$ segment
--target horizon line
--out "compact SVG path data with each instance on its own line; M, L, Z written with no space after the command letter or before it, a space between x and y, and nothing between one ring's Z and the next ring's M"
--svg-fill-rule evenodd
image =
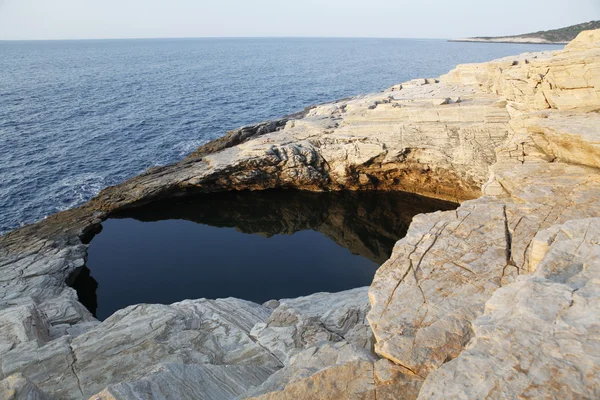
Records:
M517 42L469 41L463 39L471 39L471 37L461 38L436 38L414 37L355 36L173 36L171 37L128 37L106 38L63 38L41 39L0 39L0 43L7 42L73 42L82 41L113 41L130 40L134 41L153 40L195 40L218 39L350 39L394 40L432 40L452 42L472 43L494 43L517 44L557 45L557 46L565 44L553 43Z
M453 40L448 38L435 38L413 37L402 37L356 36L169 36L165 37L127 37L105 38L64 38L42 39L0 39L0 42L51 41L92 41L115 40L155 40L178 39L401 39L424 40Z

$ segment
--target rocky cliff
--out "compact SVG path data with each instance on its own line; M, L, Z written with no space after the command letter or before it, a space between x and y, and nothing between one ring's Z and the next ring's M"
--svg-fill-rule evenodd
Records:
M462 65L439 79L419 79L394 86L384 92L317 106L297 115L232 132L218 141L202 148L178 164L153 169L118 186L108 188L82 207L55 215L39 223L12 232L0 238L0 398L26 399L140 399L219 399L242 398L276 399L553 398L600 398L600 138L600 31L587 31L560 52L527 54L481 64ZM415 216L405 237L395 244L392 255L379 269L370 288L255 304L236 299L190 300L170 305L136 305L119 311L100 324L79 302L74 290L64 282L85 263L87 244L104 219L133 207L191 193L272 188L311 190L401 190L462 203L457 210Z

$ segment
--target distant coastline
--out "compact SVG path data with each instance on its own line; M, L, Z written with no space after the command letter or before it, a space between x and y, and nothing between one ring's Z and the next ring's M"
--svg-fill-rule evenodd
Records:
M547 41L543 39L529 38L517 38L505 37L503 38L475 38L453 39L448 40L448 42L461 42L484 43L496 43L529 44L557 45L565 45L569 43L568 41L563 41L557 42Z
M588 30L600 29L600 21L590 21L588 22L579 24L557 29L541 31L518 35L490 37L481 36L448 40L451 42L465 42L488 43L506 43L529 44L544 44L565 45L577 37L577 35L583 31Z

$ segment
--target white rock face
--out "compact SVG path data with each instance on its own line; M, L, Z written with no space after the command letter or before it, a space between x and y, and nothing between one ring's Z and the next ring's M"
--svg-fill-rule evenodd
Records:
M579 247L590 254L598 251L598 242L593 239L583 245L597 219L582 223L578 219L600 216L597 118L599 85L594 72L600 65L599 46L586 41L600 42L599 32L583 34L562 52L503 59L484 64L460 66L440 81L476 85L477 90L504 96L511 116L509 139L496 149L497 162L491 166L489 181L483 186L484 197L463 203L458 210L415 218L407 236L397 244L392 257L377 273L370 291L372 310L368 316L377 341L375 349L381 355L426 378L419 398L597 398L594 381L587 378L597 373L598 362L594 348L586 345L586 351L571 349L577 340L593 344L599 339L595 319L587 317L586 325L565 327L565 343L552 335L561 318L569 313L594 314L595 289L585 293L585 310L572 310L571 299L579 295L563 284L580 268L570 262L578 258L568 254ZM595 285L596 258L589 258L589 272L575 278L581 284ZM556 236L557 223L570 241L553 244L556 254L548 259L546 252ZM555 279L550 279L542 264L551 266Z
M288 359L299 351L324 341L339 342L344 341L369 350L373 347L373 340L371 331L366 320L366 315L370 307L367 295L367 287L333 294L327 293L320 293L295 299L287 299L281 300L266 322L255 325L250 334L260 345L267 349L283 363L287 363Z
M455 212L436 213L416 216L406 237L396 244L392 257L377 272L369 293L373 305L369 317L377 341L376 349L379 354L411 370L416 374L424 377L449 359L456 357L471 337L470 323L483 309L483 304L500 285L510 246L507 239L505 206L501 203L488 200L468 202Z
M159 197L170 190L193 189L200 190L292 188L317 191L326 190L401 190L443 199L460 200L476 198L488 177L488 167L496 161L494 149L508 139L510 115L503 100L496 95L484 92L473 86L439 83L431 78L391 88L381 93L358 97L314 107L301 119L289 120L277 130L257 133L240 142L235 134L231 135L231 147L220 146L218 152L212 153L212 147L197 152L181 163L152 170L121 185L104 190L90 204L95 209L110 210L152 197Z
M341 366L350 362L363 361L372 363L377 360L377 357L369 351L345 342L338 342L334 343L325 341L316 346L308 348L296 354L289 359L285 367L272 375L260 386L244 394L244 397L259 397L268 393L282 391L291 383L300 381L326 369L337 366ZM265 397L273 396L270 394Z
M236 299L186 301L169 306L155 305L132 306L118 312L95 328L71 340L71 347L75 360L72 367L84 396L99 392L94 398L127 400L143 398L172 399L223 399L241 396L247 391L260 386L269 378L268 387L278 388L285 383L279 377L300 376L305 377L328 367L358 358L376 360L376 356L366 349L348 343L343 337L327 329L335 329L341 334L357 331L356 326L362 326L361 332L367 333L365 316L369 306L365 287L337 294L321 293L301 298L274 302L274 311L266 307ZM282 330L277 331L277 338L283 345L262 332L268 324L277 324ZM302 351L316 343L330 351L321 350L317 358ZM354 338L362 346L368 339L357 334ZM299 365L290 373L288 366L295 362ZM72 392L64 395L78 398L75 387ZM259 336L266 344L255 338L255 331L261 332ZM317 337L311 335L311 328Z
M105 382L120 382L144 376L151 371L158 360L162 363L230 365L252 365L269 368L273 371L280 367L280 363L268 352L254 342L248 335L252 326L265 320L269 313L262 306L236 299L186 301L169 306L155 305L145 305L129 307L114 314L95 329L73 339L71 346L76 357L75 371L84 394L90 395L105 386Z
M256 400L279 399L337 399L341 400L350 399L356 399L389 400L401 398L415 398L422 384L422 380L406 370L386 360L378 360L370 353L351 345L345 343L325 344L316 347L307 349L293 358L288 366L272 375L261 387L247 392L245 396Z
M477 200L466 202L456 211L419 216L414 219L406 238L398 243L391 258L378 271L370 291L372 307L369 317L377 342L376 349L379 354L410 369L423 377L447 361L457 357L473 334L471 322L483 312L485 303L498 288L513 281L516 276L533 270L528 258L533 237L540 231L556 223L563 223L575 218L600 216L600 200L597 195L600 189L600 177L595 170L579 166L556 163L534 162L495 166L495 179L508 197L483 197ZM557 196L556 191L561 191L565 195Z
M600 218L571 221L539 232L532 243L531 265L536 267L534 274L520 276L517 281L496 291L486 305L485 314L474 321L475 337L457 359L446 364L428 377L418 399L436 399L442 397L463 399L518 398L552 398L563 399L596 398L600 397L600 295Z
M441 78L441 82L466 83L477 85L482 90L500 95L508 101L517 103L522 108L530 111L549 109L568 111L592 112L600 109L600 96L598 96L600 85L600 61L598 52L600 40L600 30L582 32L575 40L566 46L564 51L525 54L520 57L509 57L488 63L461 65Z
M272 374L273 369L254 365L218 365L202 364L198 365L172 364L160 364L151 373L136 381L111 385L102 392L90 397L90 400L158 399L171 400L195 400L200 399L211 400L232 399L244 393L249 387L260 384Z
M66 335L49 342L39 339L18 345L2 354L2 374L7 375L20 371L41 389L59 398L86 398L109 384L137 380L155 371L155 365L167 363L182 364L242 365L256 367L260 371L269 371L263 379L282 366L278 360L249 337L249 332L256 323L267 321L269 310L257 304L235 299L186 301L169 306L157 305L142 305L129 307L116 313L102 323L75 337ZM20 312L29 312L22 318L29 322L36 314L35 308L28 308ZM243 369L228 378L235 381L243 374ZM215 370L214 375L221 371L227 376L227 369ZM131 387L144 387L141 382ZM202 370L210 376L212 370Z

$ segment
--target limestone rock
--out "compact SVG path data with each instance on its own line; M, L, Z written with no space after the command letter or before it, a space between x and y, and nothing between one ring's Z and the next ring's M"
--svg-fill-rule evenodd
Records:
M471 337L470 322L483 311L484 302L499 287L509 250L507 239L505 205L490 199L465 202L457 212L434 213L416 216L406 237L396 245L392 258L378 270L369 292L372 305L368 318L376 338L376 349L377 353L423 377L440 366L449 359L456 357Z
M231 365L249 365L274 370L281 366L278 360L248 336L250 329L257 323L265 321L270 313L262 306L236 299L186 301L169 306L153 305L144 305L129 307L114 314L96 328L74 339L71 345L76 358L75 370L84 393L89 395L100 390L108 384L138 379L151 372L156 364L163 363Z
M49 324L47 320L33 301L12 307L8 307L3 310L0 309L0 354L3 354L18 347L32 343L39 347L46 343L49 339Z
M376 393L375 400L394 400L401 399L405 400L416 399L419 393L423 383L422 378L399 366L386 359L380 359L374 363L374 380Z
M0 381L0 398L7 400L50 400L50 397L41 391L33 384L20 374L14 374Z
M70 337L64 336L39 347L32 342L27 346L21 346L2 355L0 377L9 376L16 373L20 373L36 386L53 397L61 399L73 399L80 398L84 394L80 386L74 369L75 359L70 344Z
M598 278L600 271L600 219L576 220L542 231L536 235L531 256L536 269L535 274L521 276L517 281L497 291L487 303L485 314L474 321L475 337L458 358L446 364L427 378L418 399L436 399L440 396L461 399L530 398L549 398L564 399L597 398L600 394L600 349L598 342L600 335L600 288Z
M342 365L329 368L317 373L309 378L293 382L280 391L270 393L253 398L255 400L305 400L314 399L325 400L376 399L372 363L361 361L355 361Z
M373 361L357 359L323 369L303 379L298 379L298 375L291 378L287 377L289 383L283 389L251 398L255 400L278 399L310 400L317 399L337 399L341 400L352 399L395 400L399 399L408 400L415 399L422 384L422 380L418 377L386 360Z
M291 188L317 191L321 190L366 189L402 190L444 199L457 200L477 197L481 186L487 179L487 168L495 162L494 148L507 139L509 115L504 103L497 96L477 91L471 87L438 83L428 79L425 85L409 85L401 90L353 98L314 107L299 119L288 120L284 127L278 126L276 130L267 129L258 134L250 134L242 140L236 140L193 155L180 163L151 170L116 187L106 189L88 205L97 211L109 211L170 196L175 192L193 190L203 192L250 189Z
M464 203L455 213L447 212L415 218L406 238L398 243L390 260L379 269L370 290L372 309L368 316L377 341L376 352L424 377L449 361L461 356L464 347L474 335L471 322L483 313L485 304L497 289L514 282L519 274L531 272L535 266L530 263L533 239L537 233L555 224L561 224L573 219L600 216L600 205L597 194L600 189L600 177L596 169L585 166L596 166L596 114L583 114L591 109L585 99L574 100L576 106L569 111L551 110L540 113L535 101L535 90L510 97L506 86L502 87L498 83L509 84L519 74L530 74L543 63L559 72L561 65L576 65L581 58L590 58L592 68L595 59L577 45L562 53L520 58L516 63L507 59L485 64L462 67L443 78L442 82L460 82L480 85L479 90L502 94L512 101L509 139L497 149L497 163L491 167L490 178L483 191L491 196Z
M424 377L448 361L458 356L473 334L471 322L483 313L485 303L499 287L510 283L520 274L533 271L529 258L533 238L539 231L575 218L600 216L600 176L595 169L559 163L533 162L495 166L495 178L509 198L485 197L465 203L455 212L439 213L416 217L405 239L398 243L391 258L377 272L369 293L373 307L368 317L377 340L376 349L378 353Z
M537 145L547 154L553 156L551 160L600 168L600 132L597 128L600 124L600 114L594 113L579 114L575 113L554 112L539 114L524 120L524 127Z
M340 366L351 362L360 361L365 361L371 363L376 360L375 355L368 351L346 342L337 342L335 343L324 341L315 346L305 349L291 357L284 368L276 372L272 375L260 386L245 393L243 397L258 397L269 394L271 397L275 393L285 389L289 384L303 380L310 381L310 377L326 369L336 366Z
M370 307L367 292L367 287L336 293L320 293L295 299L288 299L280 300L279 305L272 313L266 323L258 323L252 330L250 334L262 346L268 350L284 363L298 351L324 341L330 341L334 342L345 341L370 350L373 343L371 332L367 325L366 314Z
M588 112L600 110L600 55L598 49L598 30L583 32L562 51L527 54L516 57L509 57L488 63L461 65L442 78L442 82L478 85L484 90L504 96L507 100L519 103L528 110L554 109L566 111L577 111Z
M249 332L255 324L266 321L269 315L268 309L256 304L236 299L186 301L169 306L157 305L145 305L133 306L117 312L99 325L88 326L84 333L72 337L67 335L46 343L42 340L27 342L2 354L0 377L20 371L42 389L60 398L78 398L98 392L111 383L138 380L151 373L158 364L171 363L186 364L247 365L273 372L281 366L278 360L249 337ZM35 315L35 309L28 309L31 315ZM249 375L249 383L253 378Z
M271 368L252 365L213 365L207 364L199 365L163 364L158 366L148 375L136 381L111 385L100 393L90 397L90 400L193 400L199 399L208 400L214 400L233 399L246 391L249 387L260 384L274 372Z

